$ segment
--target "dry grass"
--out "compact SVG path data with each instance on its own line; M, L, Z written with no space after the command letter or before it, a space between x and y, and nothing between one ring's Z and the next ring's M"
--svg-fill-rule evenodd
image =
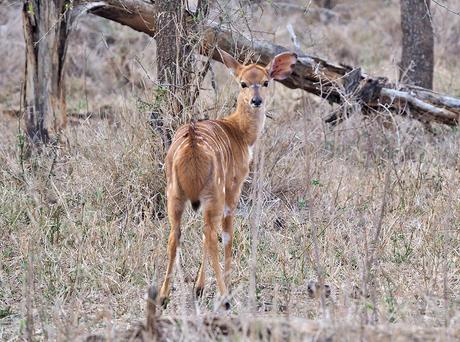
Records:
M266 316L277 323L292 326L291 340L310 338L403 340L413 338L451 341L459 337L460 313L460 219L459 131L436 127L437 136L425 132L419 124L396 117L394 130L384 130L376 120L364 120L358 112L333 131L324 125L322 120L332 108L328 104L298 91L290 91L276 84L263 139L264 161L261 211L256 211L252 195L252 175L248 181L237 212L231 314L251 325ZM0 152L0 339L19 340L33 334L36 339L71 340L96 331L109 337L144 318L145 292L149 284L161 281L166 261L167 221L162 215L164 204L163 150L159 139L147 123L144 109L137 99L153 103L152 85L155 50L150 39L95 18L85 18L69 49L69 106L74 112L97 111L101 105L112 105L111 120L87 120L68 129L68 146L25 159L22 148L24 139L16 120L2 116ZM394 78L399 51L391 46L399 44L398 1L369 1L365 6L356 1L343 1L337 10L341 19L327 24L316 21L303 33L301 23L313 19L300 13L266 7L257 29L276 32L265 37L289 45L280 11L296 25L307 51L339 60L341 56L374 72ZM215 311L215 282L210 271L204 298L196 304L192 299L192 288L201 255L201 217L189 211L184 216L183 239L171 302L164 315L200 320L201 315ZM455 95L460 95L457 54L460 47L450 36L458 29L460 19L436 8L434 19L438 33L437 44L436 89ZM208 81L196 108L200 115L219 116L230 109L236 88L220 66L215 66L219 94L216 98ZM8 63L6 82L2 76L2 109L17 105L21 68L22 42L9 45L13 59L2 52L2 63ZM257 315L248 312L253 215L260 215L257 252L256 291ZM20 40L21 30L16 6L1 9L7 16L3 35ZM331 289L331 296L322 301L309 295L308 282L318 279L317 269ZM188 340L213 339L212 335L202 334L185 325L177 328L175 337ZM460 1L446 1L454 9ZM261 16L260 10L254 9L253 16Z

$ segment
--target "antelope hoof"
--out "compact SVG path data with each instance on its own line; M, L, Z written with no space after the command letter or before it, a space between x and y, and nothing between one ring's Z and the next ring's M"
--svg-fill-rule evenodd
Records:
M226 310L226 311L230 310L231 306L230 304L230 300L228 296L226 295L222 296L221 295L219 302L220 307Z
M230 310L231 306L228 300L226 300L223 302L223 306L227 311Z
M196 287L195 290L195 294L196 298L201 298L204 292L204 287Z
M159 300L159 304L163 307L161 308L166 309L168 304L169 304L170 300L169 297L160 297Z

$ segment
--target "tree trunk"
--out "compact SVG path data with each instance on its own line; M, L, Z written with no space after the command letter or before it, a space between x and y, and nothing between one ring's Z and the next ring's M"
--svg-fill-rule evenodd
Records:
M26 132L31 141L35 144L58 140L60 132L66 125L66 108L64 74L65 60L67 48L67 39L70 29L72 19L70 14L72 5L64 0L25 0L23 7L23 26L26 49L25 76L22 98L25 112Z
M401 0L401 17L402 39L402 57L400 65L400 81L429 89L432 89L433 85L434 44L434 39L430 6L430 0Z
M184 105L180 97L175 96L180 94L182 89L188 85L190 78L191 62L186 58L191 52L187 44L187 24L182 9L182 0L163 0L155 2L158 32L156 36L157 56L157 74L159 87L168 92L170 111L175 116L180 115Z
M160 0L155 2L156 24L158 30L155 37L157 49L157 68L158 86L156 94L156 101L157 109L152 115L157 128L161 127L164 144L167 149L171 141L170 128L174 129L178 125L185 121L187 113L196 98L191 90L196 74L194 70L196 66L192 38L192 34L195 28L190 17L183 0ZM193 10L198 11L198 7Z

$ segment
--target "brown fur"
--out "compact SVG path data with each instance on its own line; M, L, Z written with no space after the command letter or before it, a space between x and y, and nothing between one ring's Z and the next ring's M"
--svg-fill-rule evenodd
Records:
M250 159L250 150L262 131L265 118L264 105L268 89L263 84L273 79L283 79L289 75L296 60L295 54L289 53L280 54L265 68L254 64L243 66L225 52L221 52L224 62L233 72L238 81L247 85L241 88L238 98L236 112L222 119L193 122L178 128L166 158L166 165L168 212L171 228L168 244L168 254L169 260L166 275L160 293L160 299L165 305L170 289L170 280L180 236L180 222L186 201L190 201L195 210L201 204L203 208L204 223L203 256L196 283L196 293L201 294L204 288L206 256L209 256L216 278L220 294L227 295L232 256L231 252L233 236L233 216L239 199L241 187L248 174ZM224 281L218 258L217 227L222 224L225 252ZM257 108L251 105L251 100L257 97L262 100L262 106Z

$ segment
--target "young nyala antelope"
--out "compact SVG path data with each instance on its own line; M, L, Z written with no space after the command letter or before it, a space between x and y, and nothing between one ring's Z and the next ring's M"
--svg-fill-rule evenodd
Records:
M232 259L233 223L234 213L238 203L242 185L248 174L254 144L263 129L265 118L265 105L268 95L268 88L272 80L283 80L290 75L297 60L296 54L287 52L278 55L265 67L256 64L242 65L225 51L219 51L224 63L232 72L240 87L236 110L228 116L222 119L193 122L182 126L178 129L166 157L167 197L167 208L171 229L168 242L168 263L165 278L160 291L159 301L165 306L169 295L172 273L181 234L181 218L186 203L190 200L193 210L202 207L204 223L202 260L195 286L195 295L200 296L204 290L206 261L208 257L214 271L220 296L227 297ZM224 270L223 275L219 262L217 233L219 225L222 225L222 240L224 247ZM224 306L229 307L227 300Z

